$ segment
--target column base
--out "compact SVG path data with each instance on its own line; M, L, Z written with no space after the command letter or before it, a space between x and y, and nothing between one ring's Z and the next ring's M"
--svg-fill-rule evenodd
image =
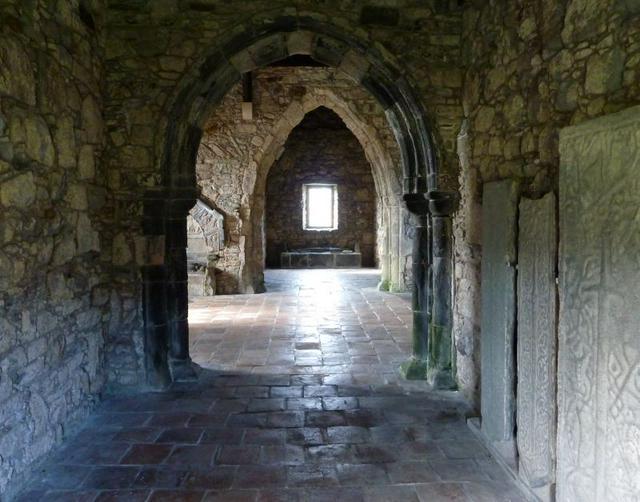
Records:
M169 362L169 367L173 383L174 382L192 382L198 380L198 375L195 369L195 367L190 358L185 359L171 359Z
M457 384L450 370L441 370L433 368L428 371L428 380L435 390L457 390Z
M393 293L406 293L407 289L402 287L400 284L390 282L388 286L388 292Z
M170 370L166 364L158 364L152 368L147 368L147 386L151 389L158 390L162 390L167 388L171 385L172 381Z
M412 357L411 359L401 364L400 371L403 377L408 380L427 380L427 376L428 370L427 365L427 361L419 359Z
M458 388L455 380L453 367L454 356L452 353L452 335L450 326L432 323L429 330L429 364L428 379L430 383L435 389L442 390L454 390Z
M377 285L377 290L379 291L388 292L390 289L390 285L388 280L381 280Z

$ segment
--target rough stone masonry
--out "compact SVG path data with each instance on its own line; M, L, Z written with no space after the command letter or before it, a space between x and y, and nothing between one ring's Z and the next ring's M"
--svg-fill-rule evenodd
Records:
M265 262L274 264L269 255L270 244L261 239L263 219L269 219L267 177L276 164L280 166L287 139L305 115L321 106L336 111L348 122L347 133L354 137L349 125L358 135L348 147L364 152L361 158L368 164L360 169L376 177L378 188L377 236L367 237L371 258L368 262L373 263L374 246L378 246L380 254L384 254L383 241L392 230L386 214L394 208L399 212L401 178L398 146L381 107L363 88L333 68L304 66L300 67L269 67L252 72L253 85L252 118L244 121L241 113L242 89L239 83L230 91L208 121L198 153L197 178L203 197L225 215L226 241L216 263L218 294L261 290L261 273ZM408 257L409 251L403 256L397 256L397 271L389 274L388 281L395 282L394 289L403 290L410 281ZM343 235L340 245L354 247L353 238L347 243ZM267 231L267 242L276 230L272 224ZM267 247L267 256L263 255L262 247ZM360 117L358 123L348 117ZM351 162L345 158L340 162ZM283 224L288 220L280 219Z
M189 116L189 110L205 111L207 120L221 111L220 104L239 99L232 85L241 72L293 52L322 57L330 72L356 74L362 99L350 110L380 131L388 126L376 121L398 117L396 89L411 89L424 111L418 125L430 130L440 189L460 191L460 206L455 216L454 350L458 387L472 402L479 403L480 286L482 185L493 180L516 179L529 199L558 192L559 130L628 108L640 101L640 5L635 0L521 0L510 2L475 0L390 0L385 2L288 0L3 0L0 4L0 496L12 492L26 472L60 441L106 392L131 392L149 386L154 368L150 347L157 343L167 358L168 333L185 335L184 303L167 304L165 264L179 261L187 211L179 202L195 204L196 181L202 181L195 160L179 149L208 135L208 127ZM253 285L260 281L259 266L240 254L242 238L258 243L260 231L240 225L257 206L241 197L228 205L229 239L237 239L237 264L245 263L243 283ZM400 165L409 158L407 150L393 151L388 131L377 134L390 160ZM233 184L253 184L251 165L245 178L229 167ZM180 191L166 181L174 175L192 189ZM388 220L399 228L403 213L388 211ZM249 33L257 42L247 48L236 36ZM406 148L413 139L401 134L393 138ZM273 165L280 148L274 147L265 165ZM375 94L375 106L364 106L369 91ZM390 79L380 68L390 71L395 86L379 86ZM400 283L405 264L393 264ZM263 40L259 36L275 24L278 29ZM372 131L351 129L359 140ZM412 226L406 221L406 236L410 241ZM408 256L399 245L395 257Z
M25 469L46 454L94 404L106 378L104 363L110 320L118 319L124 299L112 294L109 272L112 259L110 226L113 222L113 200L102 161L105 143L104 105L105 49L104 5L98 3L48 2L1 2L0 7L0 498L12 481L19 480Z

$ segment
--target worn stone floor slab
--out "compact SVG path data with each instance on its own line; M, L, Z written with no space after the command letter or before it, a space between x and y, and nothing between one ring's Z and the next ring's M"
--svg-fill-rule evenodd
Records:
M196 298L190 306L192 356L202 368L199 384L177 385L167 392L106 399L78 434L69 438L32 479L19 500L104 501L421 501L521 501L523 497L468 429L464 419L469 410L455 393L432 393L424 382L405 382L398 376L398 366L410 353L410 305L407 297L375 291L379 276L373 271L360 270L344 271L269 271L266 276L269 294Z

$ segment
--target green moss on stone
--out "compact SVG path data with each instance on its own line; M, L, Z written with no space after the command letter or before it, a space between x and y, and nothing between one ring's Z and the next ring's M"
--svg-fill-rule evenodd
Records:
M378 290L387 292L390 291L390 284L388 280L386 279L383 280L382 279L378 285Z
M400 369L402 376L408 380L427 380L427 371L428 369L426 361L414 358L413 358L401 365Z

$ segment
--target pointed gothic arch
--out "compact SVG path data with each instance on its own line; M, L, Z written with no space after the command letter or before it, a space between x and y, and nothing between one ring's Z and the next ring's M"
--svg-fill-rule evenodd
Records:
M428 234L428 206L425 202L425 193L437 189L437 151L425 109L402 67L383 47L369 40L358 37L344 29L306 15L257 18L242 32L232 34L218 47L202 55L178 83L172 97L165 105L165 121L158 125L157 162L162 181L159 187L147 191L144 203L144 227L147 234L164 236L165 244L164 264L144 271L145 352L148 381L151 385L161 385L168 382L196 378L189 355L188 332L188 295L186 257L186 215L195 203L198 193L195 180L195 165L204 122L212 109L241 77L243 73L298 54L305 54L326 65L339 68L369 91L382 107L399 146L402 166L401 192L409 210L418 216L421 235ZM430 295L430 276L427 271L429 259L427 248L414 245L414 269L417 262L422 271L414 274L422 284L414 284L414 296L419 295L419 302L414 301L414 315L423 319L413 325L423 339L427 336Z

